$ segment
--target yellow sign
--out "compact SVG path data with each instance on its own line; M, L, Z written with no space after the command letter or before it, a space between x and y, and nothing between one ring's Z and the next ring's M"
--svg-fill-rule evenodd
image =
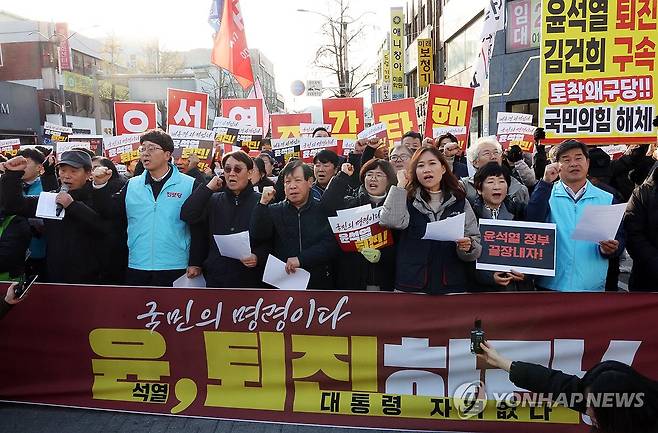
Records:
M420 89L427 88L434 80L433 59L432 40L430 39L418 39L418 63L417 67L418 79L418 84Z
M390 42L387 36L387 41L385 49L382 52L382 69L383 73L382 94L382 101L391 101L391 73L390 50Z
M636 143L656 143L656 135L653 131L652 120L658 112L658 93L656 89L656 46L658 42L658 0L615 0L602 2L574 2L552 1L543 1L542 20L540 103L540 125L545 129L548 143L555 143L567 139L577 139L591 144Z
M404 17L404 12L402 7L392 7L391 10L390 50L391 56L390 60L391 64L392 94L392 100L404 98L404 54L403 39Z
M90 96L94 96L93 85L93 79L83 75L68 71L63 71L62 76L63 80L64 90L74 93ZM111 83L107 81L99 81L99 94L102 99L111 99ZM127 100L129 95L129 89L125 86L114 84L115 91L114 100Z

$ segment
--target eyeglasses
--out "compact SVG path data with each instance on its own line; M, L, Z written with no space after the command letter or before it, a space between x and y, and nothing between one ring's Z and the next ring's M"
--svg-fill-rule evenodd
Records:
M225 166L224 168L224 172L228 174L232 172L233 172L236 174L237 174L241 173L244 169L243 167L239 166L234 166L236 167L230 166Z
M142 153L149 153L153 152L157 150L163 150L161 147L153 145L148 145L144 146L141 146L137 149Z
M497 157L501 156L501 152L497 150L493 151L485 151L479 154L478 157L483 158L488 158Z
M403 162L408 160L411 158L407 155L391 155L389 159L392 162Z
M386 177L386 175L382 173L379 173L369 172L364 175L365 179L374 179L378 180L385 179Z

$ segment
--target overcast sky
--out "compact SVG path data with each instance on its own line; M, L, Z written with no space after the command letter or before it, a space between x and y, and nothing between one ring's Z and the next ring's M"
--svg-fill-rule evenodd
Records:
M2 2L1 9L32 19L47 21L64 21L69 23L71 29L91 37L103 37L113 32L119 36L131 36L142 39L158 37L164 49L182 51L195 48L210 48L212 44L212 29L207 23L211 2L207 0L115 0L111 1L85 0L21 0ZM312 66L315 51L322 41L318 29L324 19L318 15L296 12L298 8L310 9L327 14L332 0L240 0L249 47L259 49L274 63L277 91L285 96L288 107L293 103L295 109L301 109L308 105L320 105L319 98L296 98L294 102L289 86L293 80L322 79L324 74ZM350 64L366 61L370 65L375 65L377 49L385 37L389 21L390 6L405 6L405 0L351 0L352 19L367 11L360 22L368 26L366 36L352 53ZM369 101L369 91L361 95Z

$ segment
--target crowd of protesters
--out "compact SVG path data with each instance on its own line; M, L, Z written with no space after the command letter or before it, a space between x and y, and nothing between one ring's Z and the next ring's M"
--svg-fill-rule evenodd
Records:
M628 288L632 291L655 291L658 284L658 145L632 145L621 159L613 160L604 152L571 139L548 148L542 144L543 130L537 129L535 155L524 153L517 145L504 150L495 137L483 137L470 145L464 155L456 137L448 134L432 140L410 130L399 143L389 146L378 139L358 140L354 151L344 158L329 150L319 151L310 165L294 157L284 165L264 144L262 153L254 159L243 151L227 152L203 173L196 157L173 160L174 140L162 130L149 130L141 136L140 160L129 179L120 174L111 160L78 148L55 156L46 147L22 149L17 156L0 163L0 280L7 281L25 273L38 274L41 282L170 287L182 274L191 279L203 274L209 287L257 288L269 287L261 280L269 253L286 263L286 272L293 273L300 267L311 273L308 289L398 291L437 294L491 291L538 290L567 292L617 290L620 258L627 251L633 262ZM549 222L557 225L555 277L537 277L517 272L477 271L475 264L482 251L479 219ZM381 207L380 226L391 231L394 242L380 249L367 248L349 253L341 250L327 219L341 210L363 206ZM584 207L628 202L625 217L615 237L598 243L570 239ZM464 237L454 242L423 239L428 223L465 213ZM213 236L246 232L250 234L252 254L241 260L222 256ZM42 219L35 216L41 191L57 191L56 203L65 210L64 219ZM329 132L319 127L314 136L329 136Z

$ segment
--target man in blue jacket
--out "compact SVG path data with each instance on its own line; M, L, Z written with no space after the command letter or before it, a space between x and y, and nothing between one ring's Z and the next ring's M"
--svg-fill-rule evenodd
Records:
M613 195L596 187L587 180L589 164L589 153L586 145L576 140L566 140L552 150L553 162L546 167L543 179L537 184L527 207L527 219L531 221L556 223L557 229L556 264L556 277L541 277L536 280L538 288L567 292L587 291L591 292L604 291L609 258L619 256L624 248L622 227L618 230L616 238L596 243L586 241L572 240L571 236L586 207L592 205L607 205L616 204Z
M205 228L192 226L180 219L181 207L197 185L193 178L179 172L170 161L174 148L174 142L168 134L160 130L149 130L140 137L140 158L145 170L141 175L131 178L124 188L113 197L103 189L111 176L111 171L104 167L97 167L93 174L94 178L95 200L101 212L111 218L118 218L125 223L127 228L129 256L125 284L141 286L172 286L174 281L185 274L191 279L201 274L201 265L206 256L205 241Z

